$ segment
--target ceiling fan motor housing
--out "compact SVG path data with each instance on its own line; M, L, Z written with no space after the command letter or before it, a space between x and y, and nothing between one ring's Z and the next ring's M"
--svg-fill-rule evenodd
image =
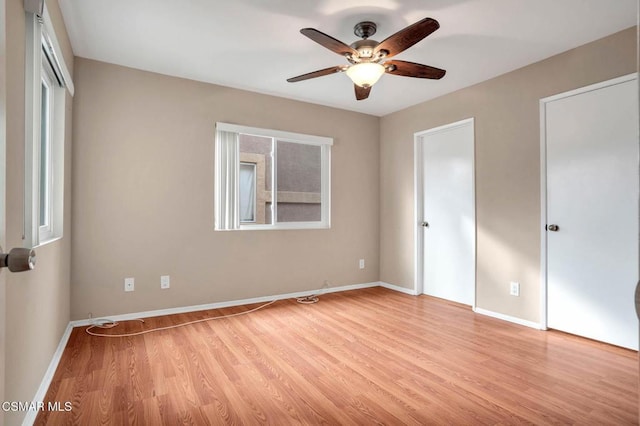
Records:
M375 23L371 21L364 21L359 23L354 26L354 34L359 37L364 39L368 38L376 33L377 27Z
M366 39L362 40L358 40L349 46L358 51L359 55L357 56L360 58L369 59L373 57L374 53L374 48L380 43L376 41L371 39Z

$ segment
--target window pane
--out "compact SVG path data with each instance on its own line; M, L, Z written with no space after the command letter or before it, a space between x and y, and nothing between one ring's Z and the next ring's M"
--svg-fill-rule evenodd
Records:
M243 225L258 224L272 224L272 163L273 139L265 137L239 134L240 167L240 183L239 187L240 207L240 219ZM252 189L243 183L243 176L246 177L249 169L245 167L245 171L243 175L243 165L253 168L254 184ZM245 220L249 217L245 215L246 201L253 200L253 220ZM249 193L253 189L253 194Z
M256 163L241 163L239 173L239 184L240 222L255 222L256 192Z
M39 204L39 226L49 226L49 130L49 89L43 81L41 88L41 106L40 163L39 175L40 179Z
M277 222L312 222L321 221L321 147L318 146L279 141L277 141Z

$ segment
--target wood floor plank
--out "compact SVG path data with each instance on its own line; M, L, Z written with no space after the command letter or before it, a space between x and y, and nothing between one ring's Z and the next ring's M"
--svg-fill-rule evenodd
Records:
M467 306L424 296L413 297L378 287L341 293L323 294L318 304L304 305L285 299L255 312L133 337L106 338L87 335L82 327L73 330L44 402L72 402L72 411L41 411L36 419L37 425L143 424L147 425L340 424L593 424L638 425L638 356L636 352L553 331L539 331L473 313ZM159 317L127 322L105 332L113 335L246 311L255 305Z

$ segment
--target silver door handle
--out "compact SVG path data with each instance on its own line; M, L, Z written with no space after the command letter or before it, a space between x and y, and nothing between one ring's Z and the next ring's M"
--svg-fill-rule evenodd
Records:
M552 224L547 226L547 230L550 231L557 232L559 230L559 226L554 224Z
M425 221L421 223L421 226L427 228L425 227L429 227L429 226L428 222Z
M640 321L640 282L639 280L635 290L635 307L637 316Z
M8 253L3 253L1 246L0 248L0 268L7 267L12 272L19 272L31 270L35 269L35 250L24 248L14 248Z

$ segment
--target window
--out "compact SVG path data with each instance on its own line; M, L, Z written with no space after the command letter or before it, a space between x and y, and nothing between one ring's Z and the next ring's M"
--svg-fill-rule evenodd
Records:
M26 69L25 82L26 87L25 134L25 163L24 244L27 248L37 246L61 237L63 220L64 150L64 129L66 88L73 95L73 86L66 66L58 59L62 56L45 6L44 12L26 13Z
M330 224L330 160L331 138L239 126L217 122L216 143L216 206L215 230L295 229L328 228Z
M41 74L41 93L40 128L39 155L39 166L38 170L39 178L39 213L38 217L39 233L39 241L45 241L54 237L54 228L52 222L53 186L52 142L53 136L52 131L54 116L55 105L54 101L55 97L55 88L59 85L55 78L51 66L47 60L43 60Z

